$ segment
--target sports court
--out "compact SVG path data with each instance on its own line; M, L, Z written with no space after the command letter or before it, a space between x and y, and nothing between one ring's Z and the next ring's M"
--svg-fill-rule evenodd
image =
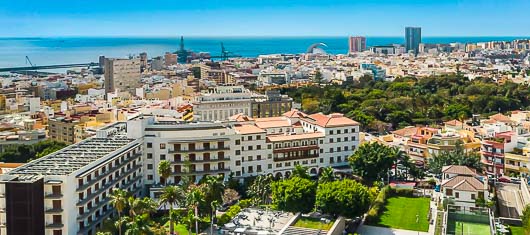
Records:
M453 221L453 223L448 223L448 227L447 234L462 235L485 235L490 234L490 229L489 224L478 223L459 221Z
M487 235L491 234L490 224L491 220L490 215L491 212L487 209L483 208L475 208L472 210L462 210L463 208L448 206L448 212L446 215L446 235Z

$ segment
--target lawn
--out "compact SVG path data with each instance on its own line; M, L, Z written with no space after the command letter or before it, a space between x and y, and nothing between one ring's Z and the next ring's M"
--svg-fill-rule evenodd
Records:
M395 197L390 197L387 201L378 222L373 225L393 228L427 232L429 227L429 223L427 217L428 216L430 199L428 198ZM416 223L417 215L419 220Z
M181 235L189 235L188 230L186 225L180 224L176 224L175 222L174 229L176 233L176 234ZM166 227L169 232L169 220L164 226ZM196 233L192 233L193 235Z
M309 228L314 229L318 229L327 230L331 229L332 225L333 225L334 221L329 222L331 223L324 224L319 220L321 219L312 218L300 217L297 221L293 226L298 227Z
M524 231L523 227L514 226L510 226L510 227L512 234L513 235L523 235L525 234Z

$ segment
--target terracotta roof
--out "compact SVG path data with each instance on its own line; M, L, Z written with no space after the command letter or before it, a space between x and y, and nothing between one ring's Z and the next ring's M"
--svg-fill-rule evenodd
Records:
M297 140L306 139L321 138L325 136L324 133L318 132L314 132L312 133L294 134L290 135L286 134L282 135L268 135L267 138L269 141L274 142L280 141Z
M504 115L500 113L496 113L498 114L493 115L492 114L489 118L496 121L505 122L515 122L509 118L510 117Z
M0 163L0 174L4 174L8 172L12 169L13 169L22 165L24 165L24 163Z
M359 125L359 123L353 120L346 117L345 118L343 114L338 113L334 113L327 115L325 115L321 113L316 113L318 114L313 114L303 119L303 120L316 125L323 127L329 127L350 126Z
M251 125L247 124L247 125L234 126L234 130L235 129L237 133L242 134L248 134L259 133L263 133L266 131L253 125Z
M308 115L296 109L293 109L283 114L282 115L286 117L293 118L298 118L305 117Z
M233 120L238 122L242 122L253 121L254 119L242 113L238 113L240 114L236 114L230 117L229 120Z
M449 179L442 183L442 187L446 187L461 191L470 191L472 192L483 191L485 190L484 185L485 184L476 178L471 176L457 176L450 179Z
M405 137L411 136L417 133L418 127L407 127L397 130L391 132L392 134Z
M458 120L454 119L446 122L444 122L445 125L454 126L461 126L464 124Z
M476 171L466 166L452 165L448 165L450 166L444 166L442 169L442 173L456 174L461 175L470 175L472 176L477 175Z
M276 121L272 121L258 122L256 121L255 125L260 128L265 129L269 128L282 127L286 127L291 126L291 125L288 120L274 120Z

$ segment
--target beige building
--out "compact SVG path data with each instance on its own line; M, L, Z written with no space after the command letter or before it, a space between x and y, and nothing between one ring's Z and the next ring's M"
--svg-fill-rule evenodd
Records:
M141 76L140 62L140 58L128 59L105 58L105 92L108 93L113 92L117 89L121 91L126 91L133 95L135 94L135 89L141 86L140 80Z

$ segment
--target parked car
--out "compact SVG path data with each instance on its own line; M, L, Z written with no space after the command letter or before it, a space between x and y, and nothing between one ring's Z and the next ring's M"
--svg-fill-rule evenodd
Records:
M499 179L498 177L498 182L509 183L511 183L511 180L508 178L504 177L500 177Z
M440 192L440 187L441 189L440 185L436 185L434 189L436 193L437 192Z

